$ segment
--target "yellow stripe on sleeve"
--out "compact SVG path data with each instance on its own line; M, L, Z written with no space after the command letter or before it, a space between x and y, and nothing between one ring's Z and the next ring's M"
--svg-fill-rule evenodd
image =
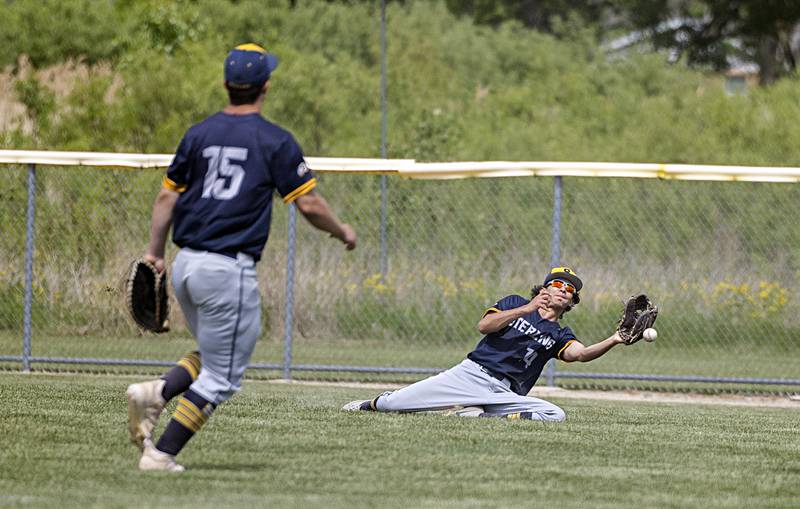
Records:
M500 312L502 311L498 308L492 307L490 308L489 308L484 312L483 317L487 316L488 314Z
M567 362L573 362L571 361L567 361L563 360L561 356L565 349L569 347L573 342L577 341L573 339L573 340L568 341L562 349L558 351L557 358L562 361Z
M306 182L285 196L283 200L286 204L290 203L299 197L309 192L316 186L317 182L316 178L312 178L312 179Z
M180 193L186 191L188 185L182 184L180 185L170 179L164 174L162 181L162 187L169 190Z

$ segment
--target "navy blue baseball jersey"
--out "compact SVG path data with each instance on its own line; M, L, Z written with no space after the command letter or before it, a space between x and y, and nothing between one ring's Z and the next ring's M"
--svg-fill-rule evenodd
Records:
M220 112L191 127L184 136L163 181L163 186L181 194L174 209L173 240L177 246L235 256L236 252L244 252L258 261L268 238L271 218L273 192L277 190L287 204L315 187L316 180L305 164L301 148L290 133L265 119L259 114L233 115Z
M564 349L577 338L569 327L562 327L556 322L544 319L539 314L537 310L513 321L501 330L484 336L473 351L468 354L468 358L482 365L494 373L508 378L512 383L512 390L518 394L525 395L531 390L548 360L555 357L559 358ZM496 312L514 309L526 304L530 301L519 295L511 295L503 298L488 309L484 315Z

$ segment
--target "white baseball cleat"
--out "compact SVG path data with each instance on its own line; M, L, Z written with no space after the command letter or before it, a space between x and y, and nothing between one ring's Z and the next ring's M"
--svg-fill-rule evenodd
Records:
M159 379L128 386L126 393L128 401L128 428L130 439L140 450L144 450L144 441L149 440L160 415L164 408L165 402L161 394L165 384L164 380Z
M446 411L444 415L449 415L461 417L478 417L484 413L484 408L479 406L467 406L465 407L457 406Z
M372 400L356 400L348 403L341 408L342 411L348 411L350 412L362 410L362 406L364 403L368 403Z
M143 452L139 464L139 470L148 471L154 470L159 471L182 472L186 469L175 461L175 456L165 453L156 449L149 438L144 440L143 445Z
M479 406L466 406L456 405L456 406L434 410L430 410L419 412L420 413L464 417L478 417L484 413L484 408Z

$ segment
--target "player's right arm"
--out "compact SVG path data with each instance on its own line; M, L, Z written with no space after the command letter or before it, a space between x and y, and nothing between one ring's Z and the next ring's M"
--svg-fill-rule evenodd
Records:
M549 304L549 294L543 288L537 296L527 303L518 307L506 310L501 310L494 307L487 310L482 318L479 322L477 328L481 334L488 334L500 331L516 319L531 313L536 310L545 307Z

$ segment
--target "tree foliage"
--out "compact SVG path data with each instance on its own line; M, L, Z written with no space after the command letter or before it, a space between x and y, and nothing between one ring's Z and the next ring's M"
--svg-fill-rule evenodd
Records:
M610 58L596 43L592 29L566 19L561 26L572 35L565 39L529 29L514 20L492 27L475 24L471 18L453 15L444 2L390 2L388 6L389 156L426 160L537 159L688 162L751 164L799 164L795 140L799 138L800 99L795 79L742 97L726 97L719 77L666 64L661 54L634 54ZM168 2L112 2L108 15L119 22L115 32L91 32L92 17L69 19L73 32L92 34L91 44L54 51L61 29L40 33L41 44L27 47L23 27L8 26L6 54L6 64L15 63L23 53L40 66L68 59L104 65L88 65L88 73L57 97L34 73L14 77L16 98L26 107L28 130L12 122L0 138L6 146L85 150L171 152L188 126L225 105L221 65L230 46L251 40L260 42L282 58L267 99L265 114L293 131L309 155L376 156L380 154L380 45L378 12L373 2L299 2L293 7L284 0L175 0ZM13 2L0 4L0 8L24 18L41 16L41 3ZM62 0L61 9L85 8L84 0Z
M781 0L623 0L620 5L633 26L649 32L656 47L669 48L686 57L690 64L710 65L717 69L726 69L733 59L756 62L759 66L761 82L765 84L773 83L778 77L789 75L795 71L797 58L800 54L800 45L796 40L800 23L800 2Z
M449 9L456 14L470 16L476 23L494 26L512 20L539 31L569 37L571 33L562 29L564 20L577 20L583 25L592 27L599 37L608 37L629 31L633 40L649 41L655 49L667 49L672 52L673 60L684 60L692 66L705 66L718 70L726 69L734 62L752 62L758 65L762 84L771 84L779 78L794 73L800 52L800 2L781 0L485 0L446 0Z

